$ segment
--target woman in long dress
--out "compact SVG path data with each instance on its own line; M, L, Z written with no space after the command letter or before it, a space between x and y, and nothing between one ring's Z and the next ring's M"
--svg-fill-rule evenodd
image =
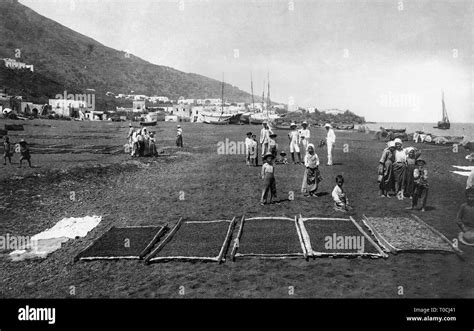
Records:
M382 154L381 158L379 162L378 177L380 192L381 197L389 197L389 192L393 190L394 186L393 168L394 156L395 143L392 141L388 141L387 145Z
M305 170L302 185L301 191L307 196L313 196L317 197L316 192L317 191L319 182L322 180L319 170L319 160L318 156L315 152L314 144L308 144L306 149L306 153L304 158Z
M403 194L405 187L405 182L406 160L406 155L405 151L402 146L402 141L398 138L394 139L395 145L394 157L393 170L395 186L395 190L400 199L403 199Z

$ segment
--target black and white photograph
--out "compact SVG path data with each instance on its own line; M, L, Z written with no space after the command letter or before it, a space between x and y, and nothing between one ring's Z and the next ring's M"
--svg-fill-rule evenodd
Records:
M63 301L97 314L97 299L107 299L101 304L154 305L164 299L172 305L183 299L183 311L186 303L215 302L221 313L209 310L198 316L224 315L225 305L245 300L249 305L270 299L282 304L317 304L327 310L329 301L354 306L371 303L382 312L384 304L401 301L407 307L393 319L409 327L457 327L470 325L455 300L474 299L474 2L467 0L0 0L0 244L0 302L6 318L13 319L17 327L69 325L59 307ZM350 314L362 322L369 311ZM111 314L127 319L126 308ZM377 317L391 320L389 308ZM147 318L137 313L132 316L142 321ZM431 299L420 304L410 300Z

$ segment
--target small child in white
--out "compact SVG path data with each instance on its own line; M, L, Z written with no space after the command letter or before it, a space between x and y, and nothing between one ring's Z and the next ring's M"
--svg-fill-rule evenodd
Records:
M352 209L352 208L349 204L348 198L347 198L343 189L344 179L342 175L337 175L336 178L336 185L333 190L332 192L332 196L334 201L334 210L344 212Z
M264 162L261 172L261 177L264 181L263 189L260 203L263 207L267 202L267 198L270 192L270 205L272 202L272 200L277 198L276 184L274 174L274 168L273 164L274 156L270 153L266 153L263 158ZM274 202L277 203L279 202Z

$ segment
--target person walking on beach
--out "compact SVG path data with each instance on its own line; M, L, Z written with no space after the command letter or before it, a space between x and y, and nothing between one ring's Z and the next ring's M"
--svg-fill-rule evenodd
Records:
M277 198L276 183L274 173L274 168L273 162L274 158L271 153L266 153L263 158L264 162L261 172L261 177L264 181L260 204L263 205L267 204L268 195L270 195L269 203L272 204L273 200Z
M394 159L393 169L395 188L396 193L400 200L403 200L404 184L406 165L406 153L402 146L402 141L398 138L394 139L395 144Z
M291 157L292 157L293 164L299 164L302 162L300 150L299 146L300 136L298 129L297 131L297 126L293 121L290 125L291 130L288 135L290 148ZM295 151L298 155L298 162L295 162L295 157L294 155Z
M334 131L332 127L328 122L326 125L325 123L325 127L327 131L327 135L326 139L328 158L327 165L330 166L334 165L333 164L332 153L334 145L336 141L336 137Z
M268 143L269 143L270 135L272 132L269 127L267 122L265 120L262 124L263 127L262 128L260 134L260 141L262 152L262 157L268 153L269 148Z
M319 170L319 164L320 164L318 156L315 152L315 148L313 144L309 143L307 147L306 152L304 159L305 169L302 185L301 192L306 196L313 197L317 197L316 192L317 191L319 182L322 180Z
M300 142L299 142L302 147L302 149L306 154L308 144L309 144L310 135L310 131L308 128L308 123L305 121L303 121L302 125L302 129L299 130L300 136Z
M378 175L378 179L380 191L380 197L390 197L389 192L393 190L394 185L393 170L394 154L395 144L393 141L389 141L386 147L383 152L379 162Z
M412 210L417 207L418 200L421 199L422 206L421 207L421 211L424 212L426 205L428 193L428 172L426 168L425 169L426 162L423 158L418 158L415 163L414 176L413 174L415 184L413 196L411 206L405 209Z
M31 162L31 157L29 149L27 142L23 139L21 139L19 144L20 146L20 155L21 153L20 162L20 167L19 165L20 169L22 165L22 161L25 160L28 162L30 168L32 167Z
M11 154L12 156L11 149L11 145L9 141L9 137L8 136L4 136L4 144L3 142L4 150L4 165L8 164L6 163L7 159L9 160L9 164L11 164Z
M247 131L245 140L246 154L246 165L249 166L250 166L250 159L252 154L252 150L251 149L253 145L252 132L248 132Z
M177 147L183 148L183 144L182 129L180 125L177 125L177 136L176 143Z

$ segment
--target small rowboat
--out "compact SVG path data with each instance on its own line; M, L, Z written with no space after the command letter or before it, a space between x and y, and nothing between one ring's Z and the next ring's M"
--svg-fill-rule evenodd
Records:
M143 126L155 126L157 125L157 121L152 121L150 122L140 122L140 125Z

